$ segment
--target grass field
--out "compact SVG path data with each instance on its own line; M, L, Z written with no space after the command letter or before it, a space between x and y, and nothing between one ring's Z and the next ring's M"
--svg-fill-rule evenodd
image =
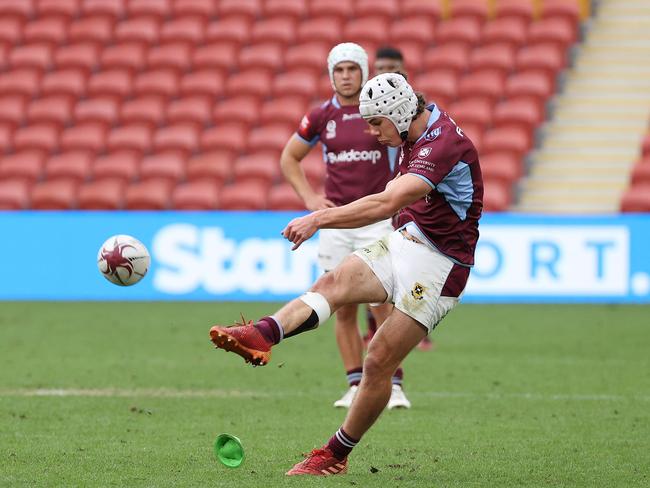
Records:
M433 352L414 351L405 364L405 387L414 407L409 411L387 411L351 456L349 475L332 478L286 478L283 473L312 448L321 445L341 423L345 414L330 405L345 389L343 371L335 348L331 324L277 346L269 366L253 369L235 355L213 350L206 336L210 325L219 321L231 323L241 308L250 319L274 311L274 304L147 303L0 303L0 486L88 486L347 487L517 487L528 486L607 487L650 487L650 307L596 306L492 306L462 305L449 315L433 336L439 347ZM240 469L225 469L212 456L213 439L224 431L241 437L248 456Z

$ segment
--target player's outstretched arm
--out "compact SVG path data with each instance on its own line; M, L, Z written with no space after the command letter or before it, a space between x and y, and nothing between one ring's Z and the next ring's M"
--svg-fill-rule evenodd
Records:
M284 176L304 202L307 209L312 211L335 206L332 202L323 196L315 192L306 178L300 163L312 148L294 135L290 139L285 146L281 155L280 162L282 171Z
M416 176L407 174L402 177L393 181L383 192L367 196L343 206L316 211L306 216L292 220L282 232L283 236L295 244L292 250L296 249L319 229L324 228L357 228L389 218L399 210L423 197L431 191L431 187L426 181Z

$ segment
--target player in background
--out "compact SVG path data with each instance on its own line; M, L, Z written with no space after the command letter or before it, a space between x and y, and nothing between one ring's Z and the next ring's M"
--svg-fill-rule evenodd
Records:
M381 192L396 173L396 150L381 145L368 131L368 126L359 113L359 93L368 76L368 55L361 46L353 43L340 43L330 51L327 61L329 74L334 93L330 99L304 116L297 131L286 144L281 156L281 167L284 175L304 202L307 209L313 211L344 205L367 195ZM346 373L349 388L342 398L333 403L335 407L349 408L356 394L363 372L363 344L357 321L357 303L340 307L336 312L335 333L337 343ZM324 229L320 234L318 257L321 268L326 272L332 271L347 255L393 231L390 218L354 229ZM326 166L325 195L317 194L307 180L300 163L320 140L323 147L323 155ZM402 388L403 370L398 366L392 378L393 388L389 408L411 408ZM392 309L391 303L372 307L373 318L381 325Z
M359 303L392 302L395 306L370 343L364 363L364 374L356 397L343 424L322 448L313 450L306 458L288 471L288 475L325 475L346 473L348 455L381 414L390 397L392 373L407 355L458 303L473 265L482 208L483 186L477 151L472 143L448 115L433 104L427 106L422 96L415 94L402 75L389 73L374 77L363 86L360 96L360 112L378 141L390 147L401 147L399 162L400 175L381 193L369 195L345 205L321 209L291 221L282 233L297 248L320 228L354 228L383 220L398 212L398 230L370 245L354 252L332 271L321 276L308 292L288 303L272 316L261 318L257 323L232 327L213 326L210 331L211 339L217 347L237 353L254 364L263 365L269 361L272 346L284 339L314 329L342 306Z
M402 52L397 48L390 46L382 46L376 50L374 66L374 75L386 73L398 73L403 74L405 78L409 79L404 64L404 58ZM366 317L367 325L367 331L363 338L364 344L367 345L377 330L377 323L369 310ZM429 336L425 336L418 346L418 350L425 351L433 350L434 343Z

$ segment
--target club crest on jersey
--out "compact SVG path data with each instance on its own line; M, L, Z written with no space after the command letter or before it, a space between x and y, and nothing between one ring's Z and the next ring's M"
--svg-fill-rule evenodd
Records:
M431 148L427 147L423 148L421 148L418 153L418 157L422 158L426 158L431 152Z
M442 127L438 127L426 135L425 138L427 140L432 141L436 139L440 136L442 131Z
M326 129L326 136L325 134L326 139L331 139L336 137L336 121L334 120L330 120L327 122Z

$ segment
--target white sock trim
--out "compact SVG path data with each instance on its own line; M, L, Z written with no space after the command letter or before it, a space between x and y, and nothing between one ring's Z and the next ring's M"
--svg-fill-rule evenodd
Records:
M281 342L284 338L284 332L283 327L277 316L273 315L271 315L270 318L272 318L277 323L280 330L280 340Z
M320 326L331 316L331 310L329 304L324 296L316 292L305 292L299 299L314 310L318 317Z

